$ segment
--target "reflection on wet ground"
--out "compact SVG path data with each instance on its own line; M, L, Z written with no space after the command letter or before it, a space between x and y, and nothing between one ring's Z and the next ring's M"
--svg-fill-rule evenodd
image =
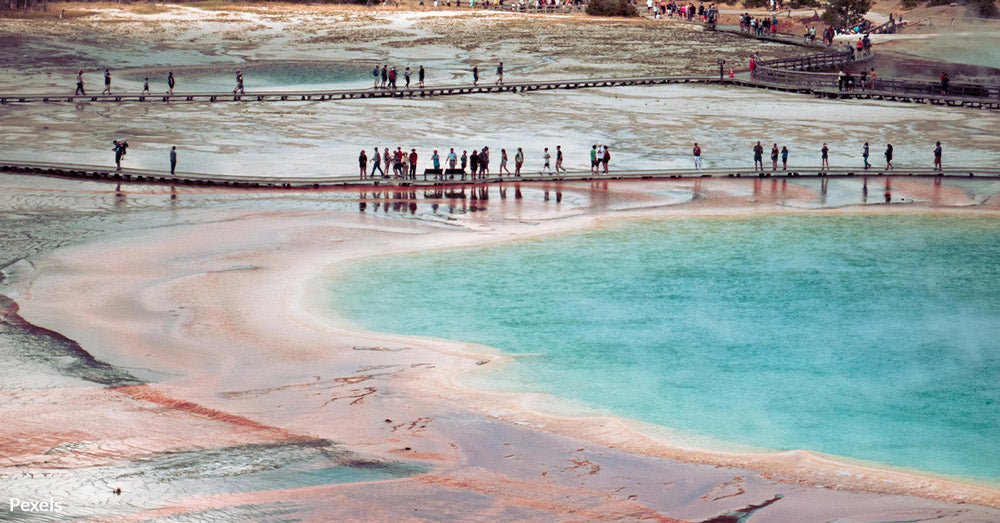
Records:
M42 492L62 501L63 508L58 519L96 517L103 518L159 508L174 500L198 496L296 488L327 484L381 480L408 476L422 472L421 468L400 463L367 460L337 447L332 441L314 439L310 440L253 444L214 448L179 449L106 465L83 468L18 468L0 472L0 484L6 484L5 493L20 499L35 499ZM294 505L243 506L184 515L185 521L209 517L231 520L241 514L254 514L255 520L270 512L289 515L298 510ZM73 452L71 445L53 449L49 452ZM0 509L1 518L13 515L6 506Z

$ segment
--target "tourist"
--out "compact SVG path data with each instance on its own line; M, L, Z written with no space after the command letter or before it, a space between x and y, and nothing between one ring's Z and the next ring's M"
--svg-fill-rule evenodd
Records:
M702 170L701 153L701 149L698 143L694 143L693 150L694 165L696 170L700 171Z
M404 72L405 86L406 89L409 89L410 85L411 77L411 72L409 67L406 67Z
M823 143L821 150L821 170L829 170L829 164L828 157L829 149L826 143Z
M473 150L469 157L470 163L470 179L476 179L479 171L479 164L480 158L477 150Z
M846 76L842 68L837 75L837 83L839 91L843 91L845 87Z
M475 87L478 83L479 78L478 65L474 66L472 70L473 80L473 84Z
M243 76L241 70L237 70L236 75L236 86L233 91L235 95L238 90L239 94L244 94L244 83Z
M782 146L781 153L781 158L783 171L787 171L787 161L789 152L786 146Z
M762 156L763 152L763 148L759 140L753 148L754 168L756 170L763 170Z
M378 88L379 86L380 69L377 64L374 66L373 73L374 83L373 88Z
M778 145L774 143L771 151L772 171L776 171L779 153Z
M448 166L449 164L449 169L455 169L457 164L457 156L455 152L454 148L450 148L450 152L447 156Z
M408 158L409 162L409 175L410 179L416 179L416 173L417 167L418 155L415 148L411 148L411 151ZM425 178L426 180L426 173Z
M168 85L168 89L167 94L169 95L173 95L173 91L175 86L175 79L171 71L170 73L169 71L167 81Z
M942 171L942 150L941 141L937 141L934 150L934 166L935 170Z
M870 89L873 90L876 88L876 72L874 68L871 68L869 76L870 84Z
M365 179L367 175L367 168L368 160L366 152L362 149L360 153L358 158L360 170L360 179Z
M395 91L396 87L397 74L395 66L390 68L388 80L389 78L389 88Z
M460 166L462 172L461 176L464 181L466 167L467 167L469 159L468 156L467 151L463 150L463 153L461 157L461 161Z
M105 94L111 95L111 77L110 73L108 69L106 69L104 75L104 81L105 87L100 94Z
M757 63L757 59L756 55L752 55L749 62L749 67L751 78L755 77L755 72Z
M524 160L524 155L521 147L518 147L517 153L515 155L515 176L520 177L521 168L523 164Z
M503 62L501 61L497 67L497 77L498 77L495 83L499 85L503 85Z
M483 147L479 155L480 175L481 178L485 178L489 173L489 147Z
M543 150L543 160L544 162L543 167L540 173L544 173L547 169L551 174L550 161L551 156L547 147Z
M592 174L598 174L597 146L595 143L590 151L591 171Z
M382 156L383 166L384 172L386 177L388 177L389 169L392 162L392 155L388 147L385 147Z
M945 72L940 76L941 92L942 95L947 95L950 81L949 75Z
M508 168L507 169L508 155L505 149L501 149L501 155L500 166L498 170L498 174L502 175L505 170L509 176L510 172Z
M387 65L383 64L380 73L381 84L380 88L384 89L387 87L388 79L388 69Z
M169 153L170 170L170 174L174 176L177 161L177 157L176 146L172 146L172 147Z
M419 67L418 74L418 85L420 88L424 88L425 72L424 68L422 65Z
M113 150L115 154L115 161L117 170L121 170L121 161L123 154L123 148L118 140L113 140Z
M865 142L863 148L863 153L864 169L867 169L866 170L870 168L870 164L868 160L869 156L869 146L868 142Z
M373 179L375 176L375 171L378 170L381 177L385 178L385 171L381 168L381 164L379 151L378 147L375 147L371 161L372 164L371 175Z
M84 88L83 72L84 71L80 70L77 77L77 85L75 95L86 95Z
M893 147L891 144L887 144L884 154L887 164L886 169L894 169L894 166L892 165L893 153Z
M433 153L431 158L434 171L437 173L441 170L440 158L437 150L433 150ZM426 170L424 174L424 178L426 181ZM443 179L443 174L441 174L441 179Z
M556 159L555 170L558 174L558 172L566 172L566 169L562 167L563 157L563 153L560 145L557 145L556 150Z
M608 167L611 157L608 145L603 145L603 170L604 174L608 174Z
M149 94L149 80L146 76L143 89L141 93L141 94L145 95Z

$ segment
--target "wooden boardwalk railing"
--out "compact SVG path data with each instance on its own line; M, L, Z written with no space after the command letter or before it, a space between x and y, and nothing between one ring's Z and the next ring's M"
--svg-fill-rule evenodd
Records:
M16 174L37 175L100 181L219 187L270 188L371 187L424 187L512 182L540 182L606 180L646 180L695 178L832 177L892 176L1000 179L1000 168L959 167L936 171L930 168L915 168L901 167L890 171L874 168L869 169L836 167L825 171L814 168L796 168L786 171L761 171L743 168L726 168L699 170L688 169L638 170L614 170L606 174L595 175L588 171L571 171L557 174L523 173L520 177L492 174L480 179L460 178L437 179L433 176L418 175L416 179L376 178L361 179L356 175L329 175L277 177L269 176L179 172L171 176L168 171L125 168L118 170L111 166L104 166L8 160L0 160L0 172Z

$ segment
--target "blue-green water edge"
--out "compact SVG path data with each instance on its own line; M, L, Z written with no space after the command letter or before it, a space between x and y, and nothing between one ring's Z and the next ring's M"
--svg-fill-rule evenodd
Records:
M538 357L521 358L500 373L500 388L544 392L633 418L735 443L775 449L800 448L999 483L1000 474L1000 222L991 217L798 215L788 216L677 219L630 223L608 229L484 248L430 252L369 259L348 266L330 286L334 309L344 316L374 330L476 342Z

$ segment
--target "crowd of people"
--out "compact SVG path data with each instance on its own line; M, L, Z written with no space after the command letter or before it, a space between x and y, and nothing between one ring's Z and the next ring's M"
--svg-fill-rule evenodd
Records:
M754 36L759 37L776 34L778 26L778 20L777 16L758 18L754 17L747 12L739 16L739 26L741 32Z
M437 180L456 179L482 180L495 173L491 170L491 150L487 145L479 149L463 150L460 156L452 147L443 158L437 149L432 150L428 167L425 165L422 175L424 180L433 179ZM387 146L381 150L376 146L370 154L365 150L359 151L358 162L360 179L377 178L403 180L416 180L418 175L418 163L421 156L414 147L407 152L401 146L392 151ZM498 165L495 174L499 176L510 175L521 177L525 164L525 154L522 147L517 147L512 159L514 170L509 169L511 158L506 149L500 149ZM544 147L540 157L540 168L537 173L563 173L568 171L564 166L564 152L560 144L555 146L554 156L548 147ZM590 153L591 174L599 174L602 170L606 175L611 157L609 146L602 144L593 144Z
M647 0L646 4L648 14L658 19L665 18L672 18L676 17L681 20L691 21L696 20L703 22L714 22L718 17L718 9L714 3L706 7L703 2L696 6L692 3L675 2L672 0Z
M869 69L871 70L862 69L860 73L856 76L851 73L845 73L842 69L838 72L837 79L838 91L852 91L856 89L863 90L872 90L876 89L877 74L874 68Z

